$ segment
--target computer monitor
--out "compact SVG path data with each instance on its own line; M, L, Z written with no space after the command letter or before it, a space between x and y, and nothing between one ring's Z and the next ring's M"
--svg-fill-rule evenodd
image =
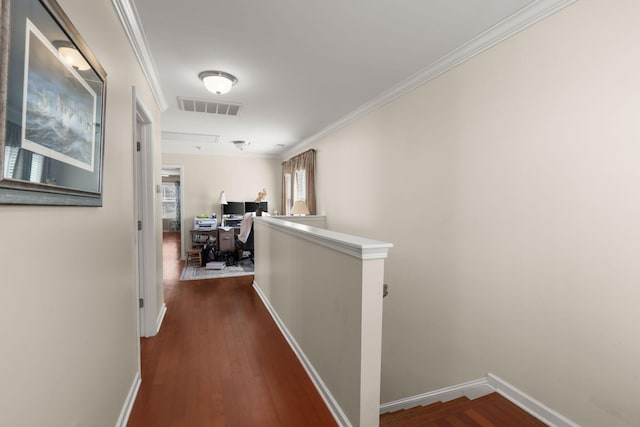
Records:
M257 208L258 203L254 201L246 201L248 202L244 202L245 206L245 212L255 212ZM264 201L260 203L260 207L262 212L268 212L268 202Z
M224 216L225 215L243 215L245 212L245 206L244 202L229 202L225 205L222 205L223 207L222 211Z

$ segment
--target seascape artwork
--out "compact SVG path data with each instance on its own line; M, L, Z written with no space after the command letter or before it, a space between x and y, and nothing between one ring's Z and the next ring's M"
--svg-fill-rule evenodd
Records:
M27 45L25 63L25 78L22 147L28 150L83 169L93 172L94 168L96 128L95 123L96 105L97 95L72 67L64 63L52 44L45 38L31 22L27 20Z

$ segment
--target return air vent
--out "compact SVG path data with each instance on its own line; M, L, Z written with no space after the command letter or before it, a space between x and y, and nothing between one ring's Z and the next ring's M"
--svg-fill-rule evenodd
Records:
M204 113L217 114L233 116L238 115L241 105L232 103L223 103L191 98L181 97L177 97L179 108L184 111Z

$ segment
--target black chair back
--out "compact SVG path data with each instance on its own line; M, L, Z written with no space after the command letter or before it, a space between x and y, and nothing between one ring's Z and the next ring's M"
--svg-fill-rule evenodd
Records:
M254 228L252 223L251 229L243 248L248 251L253 251L254 249Z

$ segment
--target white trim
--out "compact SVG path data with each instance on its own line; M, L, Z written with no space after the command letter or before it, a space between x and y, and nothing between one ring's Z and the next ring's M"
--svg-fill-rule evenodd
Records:
M112 0L112 2L131 45L140 66L160 111L163 112L169 108L161 88L156 67L151 55L141 22L134 4L131 0Z
M163 302L158 315L155 326L155 331L153 334L154 336L158 334L161 328L167 309L166 304Z
M139 298L144 299L144 307L140 309L141 317L140 332L141 336L150 337L155 335L158 318L161 308L158 304L158 282L156 249L157 249L155 208L156 204L155 179L153 160L153 123L150 115L142 102L137 96L136 86L132 87L134 126L132 138L132 147L135 168L139 167L140 183L136 180L134 193L136 208L136 216L133 226L137 235L138 270L139 276ZM142 220L143 227L141 231L137 230L137 220ZM137 152L135 147L138 141L141 145L141 151Z
M386 403L380 405L380 413L392 412L403 409L409 409L418 406L428 405L437 402L446 402L461 397L465 396L470 399L474 399L491 393L495 391L492 387L488 385L486 377L484 378L457 385L440 389L430 392Z
M508 383L493 374L489 373L487 376L487 383L501 395L533 416L552 427L579 427L579 425L565 417Z
M577 0L539 0L532 3L503 20L402 82L382 93L308 138L295 145L281 155L282 159L289 158L316 141L326 136L382 106L426 83L449 70L483 52L532 25L575 2Z
M253 220L280 231L312 242L364 260L383 259L387 257L389 249L393 247L393 244L359 237L333 231L296 223L282 219L264 216L257 217Z
M116 427L126 427L141 384L141 377L140 372L136 372L134 379L126 398L120 414L116 423Z
M293 336L279 317L277 313L260 288L258 283L254 280L253 286L261 300L293 351L299 360L335 419L339 426L349 427L352 425L331 393L324 383L319 375L298 344Z
M138 139L138 130L139 128L137 106L138 107L136 90L135 85L132 89L132 121L133 125L132 146L133 168L134 208L134 215L132 223L133 232L136 237L134 242L135 246L136 286L136 295L135 306L138 313L138 329L139 337L146 336L147 323L145 313L145 308L139 306L139 300L144 300L146 292L144 287L145 261L145 256L143 250L142 234L137 225L138 221L142 218L144 209L142 205L143 181L143 163L139 155L136 150L136 142ZM139 369L140 369L140 339L137 340Z
M465 396L471 400L491 393L496 392L528 413L551 427L580 427L580 426L508 383L488 372L487 377L461 384L406 398L382 404L380 408L380 414L384 413L426 405L440 401L445 402L457 398Z

